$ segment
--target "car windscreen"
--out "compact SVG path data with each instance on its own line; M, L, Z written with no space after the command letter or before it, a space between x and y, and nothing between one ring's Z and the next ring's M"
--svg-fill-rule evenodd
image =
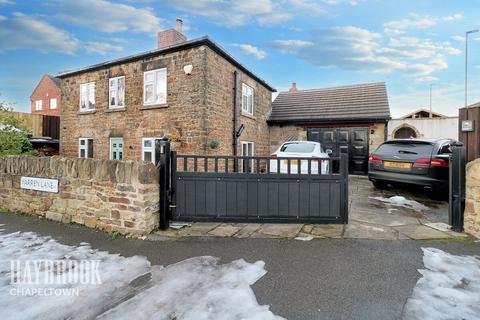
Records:
M398 142L396 143L387 143L383 144L377 149L376 154L391 155L397 154L414 155L426 155L431 156L433 149L433 144L420 142Z
M280 150L282 152L304 153L309 153L313 152L315 148L315 144L309 143L289 143L283 145Z

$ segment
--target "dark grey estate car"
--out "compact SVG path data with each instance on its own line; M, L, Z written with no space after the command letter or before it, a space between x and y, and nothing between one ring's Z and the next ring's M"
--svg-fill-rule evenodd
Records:
M443 193L448 190L449 160L449 156L452 151L451 145L457 142L455 140L447 139L397 139L387 141L380 145L369 157L369 164L368 179L378 188L383 188L389 183L398 183L411 184L421 186L430 190L434 193Z

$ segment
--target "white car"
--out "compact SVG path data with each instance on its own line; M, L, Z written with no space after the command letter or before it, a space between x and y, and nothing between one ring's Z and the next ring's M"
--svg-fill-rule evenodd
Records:
M321 174L329 174L329 160L320 160L321 159L329 158L329 156L321 147L320 143L308 141L290 141L282 144L271 156L273 158L310 158L314 159L318 158L319 160L311 160L311 174L318 174L319 167L321 167ZM277 165L280 160L280 173L288 173L288 159L270 159L270 173L278 173ZM298 160L292 159L290 162L290 174L298 174L298 162L301 161L300 174L308 174L308 160Z

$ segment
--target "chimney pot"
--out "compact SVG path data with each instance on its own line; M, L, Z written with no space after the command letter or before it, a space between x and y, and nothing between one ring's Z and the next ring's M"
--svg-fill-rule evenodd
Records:
M294 92L298 90L297 87L296 82L292 82L291 88L289 90L290 92Z
M175 29L180 33L184 32L183 31L183 20L179 18L177 18L176 21L176 25Z

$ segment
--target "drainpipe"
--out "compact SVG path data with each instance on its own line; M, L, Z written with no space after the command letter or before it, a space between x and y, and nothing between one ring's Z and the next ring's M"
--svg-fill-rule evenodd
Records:
M233 156L237 156L237 138L236 134L237 126L237 79L238 75L236 69L233 74L234 75L233 92L233 105L232 126L232 152ZM237 165L237 161L234 161L234 172L238 171Z

